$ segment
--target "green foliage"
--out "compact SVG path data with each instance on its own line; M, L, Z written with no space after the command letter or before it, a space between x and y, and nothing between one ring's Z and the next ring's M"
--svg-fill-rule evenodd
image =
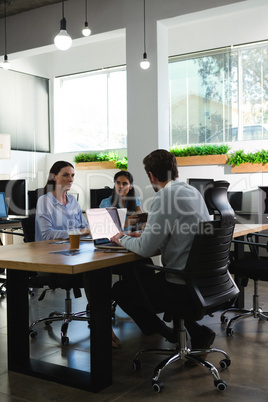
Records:
M227 153L230 149L231 148L227 145L221 144L223 145L215 145L211 144L213 145L205 145L189 146L184 148L172 147L169 151L178 157L189 156L206 155L210 155L227 154Z
M115 153L113 152L109 152L103 153L81 153L79 154L74 157L74 163L87 162L106 161L117 161L119 160L119 156Z
M252 164L256 163L267 164L268 162L268 151L264 150L261 150L254 153L250 153L246 154L243 150L238 150L228 155L228 157L227 164L237 166L244 163L252 163Z
M122 160L117 161L115 164L117 169L120 169L127 170L128 165L127 161L127 157L125 155Z

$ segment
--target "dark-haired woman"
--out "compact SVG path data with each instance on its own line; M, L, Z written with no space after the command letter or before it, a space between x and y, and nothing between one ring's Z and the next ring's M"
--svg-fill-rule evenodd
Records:
M50 170L48 179L44 191L44 195L39 198L36 207L36 220L35 241L54 239L69 239L68 233L70 229L79 229L82 236L89 234L88 224L82 214L81 208L75 197L67 193L70 189L73 183L75 174L73 165L65 161L59 161L54 163ZM76 282L80 282L78 287L84 287L87 298L89 302L89 282L90 278L87 272L83 275L75 275ZM112 347L118 347L120 342L112 330Z
M61 238L62 239L68 239L68 231L71 229L79 229L82 235L89 234L88 224L82 214L81 208L78 202L74 196L66 193L70 190L73 183L75 174L73 165L71 163L64 161L59 161L54 163L50 170L48 179L44 189L44 195L39 198L37 203L36 212L35 240L37 241Z
M118 171L114 176L114 186L113 191L111 196L107 198L102 200L100 204L100 208L112 207L123 208L127 208L127 218L125 224L125 229L135 224L137 220L136 216L142 212L141 207L141 203L139 199L135 194L135 191L133 183L134 182L133 177L131 173L127 171Z

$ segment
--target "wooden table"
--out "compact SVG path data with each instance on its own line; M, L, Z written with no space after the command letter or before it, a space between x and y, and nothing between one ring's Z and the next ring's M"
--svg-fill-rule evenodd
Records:
M239 237L244 236L250 233L255 233L261 231L268 230L268 224L236 224L235 227L233 237L235 238Z
M38 377L94 392L98 392L112 383L112 359L111 336L111 301L110 297L111 281L111 266L142 259L133 253L106 253L102 251L95 251L92 243L81 243L81 253L74 255L55 254L55 252L69 250L69 245L54 244L50 241L42 242L26 243L1 247L0 266L8 270L7 277L8 363L9 370ZM29 339L28 278L27 271L36 271L56 273L75 274L90 271L90 302L91 310L90 355L91 371L89 372L52 364L30 357ZM249 233L268 229L268 225L244 225L240 224L235 227L234 238L243 236Z
M250 233L254 233L259 232L266 230L268 230L268 224L236 224L235 227L233 237L234 238L239 240L243 240L246 235ZM241 278L235 276L235 281L240 291L239 295L235 304L236 307L240 309L244 308L244 293L245 289L241 284ZM244 245L235 243L235 247L234 250L235 254L235 258L239 259L244 257Z
M7 268L7 317L8 339L8 369L14 371L53 381L94 392L98 392L112 383L112 359L111 336L111 298L110 294L111 286L111 266L134 261L142 258L132 253L106 253L102 251L95 251L92 243L82 242L80 249L80 253L76 255L69 255L55 254L55 252L68 250L70 245L54 244L50 241L8 245L1 248L0 261L0 267ZM37 359L31 358L29 342L28 275L27 271L36 271L56 273L75 274L90 271L90 304L91 310L90 323L90 372L80 370L45 362Z

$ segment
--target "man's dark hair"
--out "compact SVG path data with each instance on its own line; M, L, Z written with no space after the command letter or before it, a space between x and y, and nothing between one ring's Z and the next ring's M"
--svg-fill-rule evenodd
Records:
M150 171L160 182L165 182L168 180L174 180L178 177L178 173L177 162L175 156L171 153L164 149L160 149L152 152L143 159L143 164L148 175Z

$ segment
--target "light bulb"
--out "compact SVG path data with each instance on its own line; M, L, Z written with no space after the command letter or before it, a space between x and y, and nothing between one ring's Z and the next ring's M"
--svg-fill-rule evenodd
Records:
M56 46L59 50L66 50L70 48L72 43L72 40L66 30L60 30L59 34L55 37L54 42Z
M8 58L6 54L4 57L4 60L2 64L2 68L6 70L10 69L11 65L9 61L8 62Z
M147 59L147 54L146 51L143 55L143 59L140 63L140 67L145 70L149 68L150 67L150 63Z
M91 32L91 31L88 26L88 22L85 22L85 25L82 31L83 36L87 37L90 36Z
M58 35L54 38L54 42L56 46L59 50L66 50L70 48L72 43L72 39L68 33L67 34L66 25L66 18L65 20L64 16L60 22L60 31Z

